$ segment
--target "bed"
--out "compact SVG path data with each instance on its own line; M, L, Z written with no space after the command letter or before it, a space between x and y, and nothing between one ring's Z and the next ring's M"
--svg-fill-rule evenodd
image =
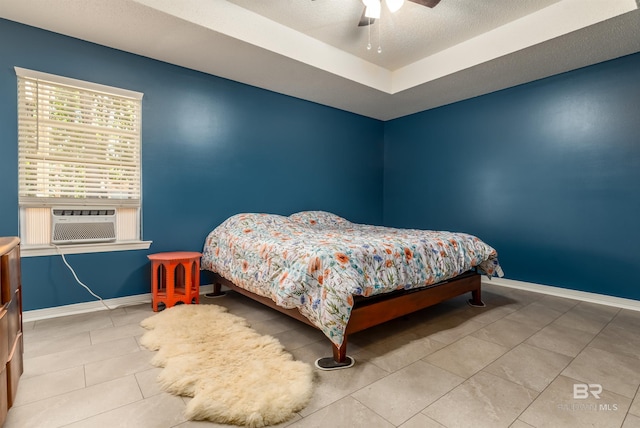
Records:
M353 366L354 360L346 354L348 335L460 295L471 292L470 305L484 306L481 299L481 275L502 275L496 251L478 238L470 234L412 229L401 229L353 223L337 215L322 211L304 211L287 216L261 213L243 213L229 217L206 237L201 263L202 269L214 272L214 296L220 295L222 285L320 329L332 343L333 356L318 359L316 366L326 370Z

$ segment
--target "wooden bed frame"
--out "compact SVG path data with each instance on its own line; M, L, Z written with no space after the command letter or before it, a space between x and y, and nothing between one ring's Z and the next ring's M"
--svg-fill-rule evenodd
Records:
M400 291L369 297L356 296L342 345L338 346L332 343L333 351L333 357L322 358L316 361L316 366L321 369L329 370L353 366L353 360L346 355L347 343L347 338L349 334L358 332L444 301L468 292L472 295L468 302L471 306L484 307L481 297L481 275L474 271L468 271L454 278L426 287ZM214 292L206 295L210 297L216 297L224 294L221 290L222 285L316 328L313 324L296 309L288 309L277 306L275 302L270 299L253 293L237 286L213 271Z

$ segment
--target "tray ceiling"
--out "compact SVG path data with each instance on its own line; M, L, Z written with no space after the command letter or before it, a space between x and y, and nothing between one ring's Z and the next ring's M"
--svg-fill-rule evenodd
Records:
M443 0L433 9L408 2L394 15L383 6L381 18L371 26L357 27L363 8L359 0L1 0L0 17L296 97L382 120L392 119L640 51L640 14L636 0L493 0L489 1ZM370 39L373 49L366 50Z

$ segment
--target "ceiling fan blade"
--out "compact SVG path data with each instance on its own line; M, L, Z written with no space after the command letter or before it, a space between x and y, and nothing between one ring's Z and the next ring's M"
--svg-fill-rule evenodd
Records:
M408 0L411 2L415 3L431 8L435 7L440 1L441 0Z
M375 19L373 18L369 18L365 16L366 9L366 5L365 8L364 8L360 19L358 25L359 27L366 26L367 26L374 23Z

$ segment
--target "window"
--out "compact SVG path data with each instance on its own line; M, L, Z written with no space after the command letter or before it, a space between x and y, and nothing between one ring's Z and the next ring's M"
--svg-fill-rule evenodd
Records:
M20 234L25 255L47 255L61 251L69 253L148 248L149 244L141 242L141 93L105 86L15 67L18 84L18 178L20 221ZM90 242L91 236L85 241L70 241L57 248L53 245L52 232L57 226L54 222L54 214L64 213L82 215L95 212L112 214L113 234L107 243Z

